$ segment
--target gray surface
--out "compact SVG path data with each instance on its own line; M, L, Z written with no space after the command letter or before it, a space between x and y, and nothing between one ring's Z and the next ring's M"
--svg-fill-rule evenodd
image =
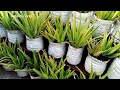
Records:
M19 77L16 73L17 72L12 71L8 71L4 70L4 69L1 65L0 68L0 79L30 79L29 75L23 78Z

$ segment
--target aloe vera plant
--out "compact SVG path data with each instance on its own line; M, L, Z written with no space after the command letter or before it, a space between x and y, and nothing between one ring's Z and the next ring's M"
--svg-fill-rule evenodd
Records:
M114 41L114 37L113 36L109 36L108 32L105 32L103 37L100 37L102 38L98 40L98 38L91 40L91 42L88 42L88 52L95 57L97 57L101 55L108 58L114 58L120 56L120 53L116 51L120 48L120 42L119 44L115 44Z
M113 21L114 20L118 17L119 11L96 11L95 13L98 19L99 18L100 19Z
M15 22L13 18L9 13L10 13L14 16L16 16L16 12L19 12L17 11L0 11L0 24L1 24L8 30L19 30L17 29L19 28L12 23L16 23Z
M45 51L44 53L44 59L39 62L41 62L40 69L41 70L38 70L34 68L32 70L41 77L45 79L67 79L71 77L73 74L75 72L69 69L71 68L65 69L65 64L66 66L65 61L67 61L62 59L64 58L61 58L60 62L57 63L54 58L49 57L51 56L48 57Z
M45 29L47 21L50 19L49 12L45 11L40 11L42 12L38 11L18 11L20 12L15 12L15 14L19 17L17 17L10 13L10 15L13 19L15 22L13 22L14 25L23 31L24 34L28 36L28 37L32 39L35 38L39 37L40 36L40 32Z
M74 17L74 19L73 23L71 27L68 27L67 34L69 42L73 47L78 48L83 47L87 45L87 41L91 38L97 28L98 27L94 27L95 21L90 25L90 21L88 18L87 21L86 20L85 25L82 25L80 22L77 28L76 23L76 17Z
M62 22L62 18L61 17L59 18L58 17L54 18L52 21L48 21L46 25L47 25L47 26L46 30L41 32L43 36L49 40L50 41L60 43L65 41L67 31L69 26L69 22L68 21L65 25L65 27Z

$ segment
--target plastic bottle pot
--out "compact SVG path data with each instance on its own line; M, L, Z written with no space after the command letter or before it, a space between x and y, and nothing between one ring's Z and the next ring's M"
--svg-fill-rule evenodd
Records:
M63 56L64 56L66 48L66 43L65 42L59 43L57 43L49 42L48 53L48 54L53 56L54 58L58 59L62 57Z
M22 71L16 71L16 72L19 77L24 77L28 75L28 72Z
M93 36L105 35L104 34L104 33L107 29L108 32L111 32L111 28L112 29L114 25L113 26L114 21L104 20L97 18L94 14L94 16L97 21L95 25L95 27L99 26L95 32Z
M72 65L78 65L81 61L82 56L84 48L77 48L79 49L72 47L69 43L69 45L66 57L67 58L67 62Z
M14 71L14 69L9 67L5 65L3 65L3 68L7 71Z
M109 79L120 79L120 59L119 58L115 58L112 63L108 69L108 72L110 72L108 76Z
M43 50L44 46L43 42L43 38L41 37L33 39L30 39L30 38L26 36L26 44L27 50L32 51L40 52L38 51Z
M21 31L19 30L7 30L8 37L8 41L11 43L16 43L17 40L19 43L23 42L24 38L24 37Z
M39 76L35 77L34 75L33 77L29 71L30 78L33 79L43 79Z
M105 71L107 64L109 61L110 60L106 61L103 61L99 60L96 58L95 58L89 54L88 55L86 58L84 66L86 71L89 73L91 73L91 70L97 74L95 75L99 75L103 74L104 70Z
M5 28L1 25L0 26L0 38L6 37L7 36L7 32Z
M61 16L60 15L62 16L62 21L64 25L68 20L71 15L71 11L53 11L52 14L52 19L57 16Z
M81 24L84 25L86 21L86 19L88 19L93 20L94 18L94 12L93 11L86 13L81 13L74 11L72 13L73 19L72 17L72 21L73 23L74 16L76 16L76 23L77 21L76 25L77 23L77 27L80 22L81 19ZM71 24L72 24L72 23L71 23Z
M114 42L118 42L119 44L120 40L120 21L118 19L117 21L114 25L114 29L112 35L115 36Z

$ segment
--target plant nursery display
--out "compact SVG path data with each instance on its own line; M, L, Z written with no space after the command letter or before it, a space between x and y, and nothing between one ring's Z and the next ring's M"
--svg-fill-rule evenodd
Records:
M94 16L96 20L97 20L96 25L99 26L94 35L95 36L103 35L106 30L111 33L112 31L113 26L114 28L114 24L113 24L119 13L119 11L96 11Z
M114 37L109 35L108 32L105 32L103 37L95 38L94 37L91 41L90 39L90 43L88 40L88 56L86 58L85 63L84 67L85 65L85 70L90 73L92 67L93 71L94 72L97 74L95 75L99 75L103 74L104 70L105 71L107 64L111 58L115 58L119 56L120 54L119 52L115 52L120 48L120 43L118 44L114 44Z
M67 57L66 55L68 63L73 64L71 65L76 65L80 63L82 56L84 48L84 46L88 45L87 44L87 42L91 37L92 39L92 36L97 28L98 27L94 28L93 29L95 22L95 20L90 26L90 21L88 18L87 20L85 24L86 25L82 25L80 22L77 29L76 22L76 17L74 17L74 20L72 25L70 26L72 27L68 27L67 33L69 44L68 50L67 53Z
M120 11L0 11L0 67L2 66L6 71L10 73L14 72L20 78L24 78L28 77L31 79L120 79Z
M90 19L92 22L94 20L93 16L94 18L94 12L92 11L73 11L72 13L73 15L73 19L72 17L71 24L72 24L74 16L76 16L76 21L77 25L76 23L77 27L80 21L81 22L83 26L85 24L86 20L86 19Z
M13 18L10 14L10 13L15 16L16 16L15 13L16 12L18 11L0 11L0 23L6 28L7 32L8 41L12 43L16 43L16 41L21 42L19 43L23 42L24 38L23 39L23 35L19 28L14 25L13 23L15 23L14 19ZM5 35L5 32L4 33Z
M53 57L58 59L59 58L63 57L65 53L66 47L66 42L65 44L66 38L66 36L69 25L69 22L68 22L64 25L63 25L61 16L60 18L56 17L58 18L54 18L52 21L48 21L47 23L47 27L45 31L41 32L43 36L49 40L48 54L53 56Z
M37 52L43 49L44 47L43 39L40 33L41 31L45 29L47 21L50 19L49 14L49 12L45 11L47 12L43 11L39 12L40 11L19 11L21 12L16 12L16 16L17 15L21 17L16 17L11 14L13 16L13 20L15 21L14 25L21 29L22 31L26 36L26 45L27 49L31 51L35 51Z
M70 17L71 17L72 13L72 11L51 11L51 15L52 17L50 18L54 19L56 17L60 17L61 15L62 19L62 23L65 24L66 24L67 20L68 22Z

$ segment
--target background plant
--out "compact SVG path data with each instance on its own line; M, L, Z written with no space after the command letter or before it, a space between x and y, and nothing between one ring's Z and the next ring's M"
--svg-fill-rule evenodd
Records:
M70 44L76 48L79 48L87 45L87 41L91 38L97 28L98 27L94 27L95 21L90 25L90 19L87 19L84 26L83 24L82 26L81 21L80 22L77 28L76 23L76 16L75 16L73 22L74 23L70 26L72 27L68 27L67 34L68 39Z
M102 37L98 39L99 38L93 39L92 39L90 43L88 40L88 52L92 55L96 57L100 56L100 55L110 58L114 58L120 56L120 53L116 52L120 47L120 42L119 44L115 44L114 41L114 37L112 36L108 36L110 35L106 32L105 32L103 37Z
M105 20L109 20L113 21L114 20L118 17L119 11L96 11L95 13L98 18L101 19Z
M70 68L67 68L66 70L65 65L66 67L65 61L67 61L62 59L64 58L61 58L59 62L56 62L55 59L49 56L49 58L46 53L45 51L44 54L45 56L43 57L45 57L42 61L41 59L40 71L34 68L33 70L32 68L33 71L41 77L45 79L67 79L71 77L73 75L74 71L70 70Z
M19 28L12 23L16 23L15 22L13 18L11 15L15 16L17 15L15 14L19 11L4 11L0 11L0 24L2 24L6 29L11 30L19 30L17 29ZM10 15L9 12L12 14Z
M16 15L19 17L17 17L10 13L11 17L13 17L13 19L15 22L16 23L13 22L13 24L23 31L23 33L29 37L30 38L36 38L40 36L40 32L45 29L47 21L50 19L49 14L49 12L45 11L40 11L42 12L38 11L18 11L20 12L16 12Z
M64 42L66 38L66 34L69 26L69 22L68 21L65 25L65 27L62 22L62 18L60 17L61 18L57 17L52 20L47 22L47 26L46 30L41 32L44 37L45 37L50 41L55 42L55 41L59 43Z

